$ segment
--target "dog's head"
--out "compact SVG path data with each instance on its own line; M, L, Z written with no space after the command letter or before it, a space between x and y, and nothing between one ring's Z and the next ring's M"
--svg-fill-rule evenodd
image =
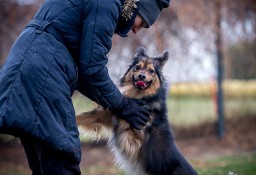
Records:
M127 91L129 87L129 89L134 95L136 94L140 96L147 96L154 95L163 83L162 70L162 69L164 65L168 59L168 52L165 52L161 55L157 57L150 57L145 53L145 49L143 48L139 48L130 66L126 72L121 79L121 87L124 87Z

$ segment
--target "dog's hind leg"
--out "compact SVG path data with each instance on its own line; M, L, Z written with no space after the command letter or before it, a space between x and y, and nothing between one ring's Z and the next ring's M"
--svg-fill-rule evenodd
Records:
M150 175L197 175L196 171L192 167L189 163L184 157L178 149L174 141L171 131L169 127L167 122L166 124L158 127L152 127L149 132L148 138L143 145L140 154L140 158L143 166L146 172L149 172Z

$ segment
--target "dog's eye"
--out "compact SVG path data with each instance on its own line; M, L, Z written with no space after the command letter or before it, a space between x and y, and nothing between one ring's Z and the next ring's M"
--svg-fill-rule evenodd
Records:
M149 69L149 72L151 75L155 73L156 72L152 69Z
M134 68L136 71L140 69L140 65L136 65Z

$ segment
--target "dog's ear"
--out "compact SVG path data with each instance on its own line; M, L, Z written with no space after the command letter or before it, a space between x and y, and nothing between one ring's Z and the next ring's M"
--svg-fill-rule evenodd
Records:
M165 64L167 61L169 57L169 55L168 51L165 51L163 54L158 57L156 57L156 59L158 62L160 67L162 68Z
M129 66L127 70L121 77L119 82L121 87L123 86L125 82L125 78L128 73L132 68L134 66L134 62L132 62Z
M145 48L143 47L139 47L137 50L137 52L135 56L137 57L140 56L145 56L146 55L145 52Z

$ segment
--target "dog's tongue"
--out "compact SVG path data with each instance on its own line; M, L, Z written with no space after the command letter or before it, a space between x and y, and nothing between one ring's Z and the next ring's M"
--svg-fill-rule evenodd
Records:
M136 81L136 86L139 87L145 87L145 83L142 81L138 81L137 83Z

